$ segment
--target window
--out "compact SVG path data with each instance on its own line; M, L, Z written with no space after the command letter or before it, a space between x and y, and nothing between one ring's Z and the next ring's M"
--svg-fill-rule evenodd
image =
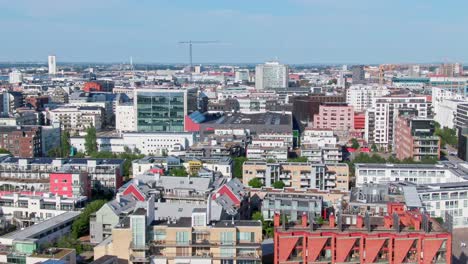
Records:
M179 231L181 232L176 232L176 244L189 244L189 232L185 231Z
M154 233L154 240L158 241L165 240L166 238L166 231L164 230L156 230Z
M233 248L226 248L222 247L221 249L220 247L220 251L221 257L231 257L231 258L235 256L235 249Z
M238 232L238 240L241 242L254 242L254 238L255 234L254 232Z
M222 232L221 235L221 244L234 244L234 233L232 232Z
M197 215L194 215L193 218L193 226L205 226L205 215L201 214Z

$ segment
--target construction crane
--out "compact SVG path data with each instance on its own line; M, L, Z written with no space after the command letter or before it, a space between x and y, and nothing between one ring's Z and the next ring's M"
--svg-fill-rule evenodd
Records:
M193 64L192 49L192 45L195 44L210 44L219 43L219 41L195 41L190 40L186 41L179 41L179 44L187 44L189 47L189 58L190 68L190 72L192 72L193 68Z

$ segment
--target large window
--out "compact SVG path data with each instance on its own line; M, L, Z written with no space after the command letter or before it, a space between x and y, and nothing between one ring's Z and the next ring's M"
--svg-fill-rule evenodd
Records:
M254 232L238 232L238 238L239 242L254 242Z
M145 222L145 218L144 216L142 217L132 217L131 220L132 234L133 242L134 246L139 247L144 247L146 243L145 234L146 236L145 231L146 226Z
M222 232L221 235L221 244L225 245L230 244L234 244L234 232Z
M185 245L189 244L189 232L185 231L180 231L182 232L176 232L176 243L179 244Z

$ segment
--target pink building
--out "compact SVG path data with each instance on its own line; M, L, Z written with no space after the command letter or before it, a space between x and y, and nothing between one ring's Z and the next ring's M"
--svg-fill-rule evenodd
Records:
M354 130L354 108L346 104L340 103L328 103L320 105L318 114L314 115L314 127L322 129L343 130Z
M55 173L49 173L50 188L50 192L56 195L67 197L74 197L85 196L91 199L91 184L87 173L83 172L76 173L64 172L59 172Z

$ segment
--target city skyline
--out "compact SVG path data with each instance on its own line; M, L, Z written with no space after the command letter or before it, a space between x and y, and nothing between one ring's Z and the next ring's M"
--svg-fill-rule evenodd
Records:
M462 26L467 20L462 13L468 3L457 1L450 6L437 1L394 1L387 3L376 3L372 1L344 1L302 0L276 1L237 1L234 7L231 2L215 1L143 1L136 3L129 1L101 1L97 3L85 0L75 3L64 3L54 0L38 2L30 1L2 2L0 21L3 25L0 34L9 36L10 41L2 43L4 53L0 54L0 61L45 61L48 55L55 54L58 62L117 62L128 61L131 55L135 63L188 63L188 47L177 42L187 40L219 40L220 44L194 45L194 63L258 63L277 58L284 64L326 64L424 63L454 61L467 62L468 55L463 52L464 36L468 30Z

